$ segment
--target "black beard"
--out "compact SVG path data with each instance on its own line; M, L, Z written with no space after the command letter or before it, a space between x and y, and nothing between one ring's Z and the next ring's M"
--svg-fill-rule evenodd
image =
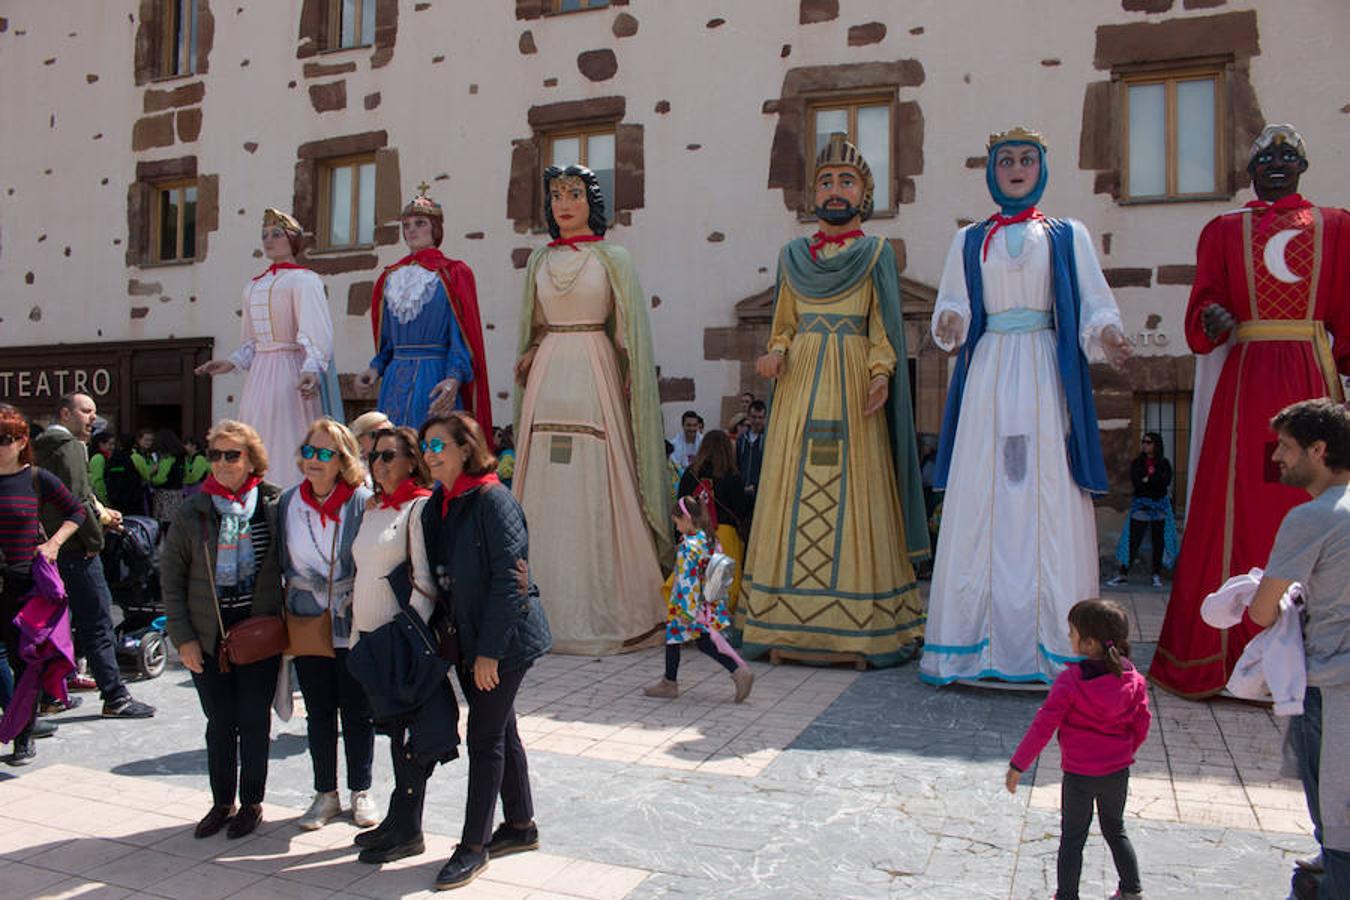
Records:
M817 218L831 225L843 225L860 215L861 210L854 206L850 205L844 208L830 208L822 206L816 207L815 212Z

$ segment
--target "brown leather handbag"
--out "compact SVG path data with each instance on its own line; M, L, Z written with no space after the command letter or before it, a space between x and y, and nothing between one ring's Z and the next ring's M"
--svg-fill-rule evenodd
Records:
M330 557L327 593L330 608L315 616L301 616L290 613L285 614L285 624L288 637L288 645L284 653L293 657L318 657L335 658L332 634L332 617L331 606L337 539L341 527L340 522L335 525Z
M281 615L252 616L237 623L228 630L224 627L218 594L214 577L214 567L204 526L203 531L203 547L220 633L216 656L218 668L222 673L230 671L231 667L247 665L280 655L287 649L288 638L285 620Z

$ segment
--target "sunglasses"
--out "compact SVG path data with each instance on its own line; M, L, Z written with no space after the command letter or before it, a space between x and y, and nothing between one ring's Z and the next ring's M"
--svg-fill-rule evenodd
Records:
M1145 438L1141 440L1141 444L1153 444L1154 440L1150 438Z
M404 455L395 450L388 449L381 451L373 451L368 456L369 463L373 466L378 461L382 461L386 463L391 463L396 459Z
M447 446L446 442L439 438L431 438L433 439L421 441L421 448L424 453L440 454L443 453Z
M237 462L243 454L244 451L238 450L221 450L212 448L207 450L206 455L209 461L213 463L223 460L229 463Z
M329 448L317 448L310 444L304 444L300 449L300 453L303 459L310 460L317 457L319 461L325 463L331 461L337 454L336 450Z
M7 446L18 442L23 439L23 437L10 434L0 434L0 446Z

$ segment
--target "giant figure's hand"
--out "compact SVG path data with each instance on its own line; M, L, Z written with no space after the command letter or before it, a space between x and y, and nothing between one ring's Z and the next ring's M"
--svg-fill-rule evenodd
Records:
M1219 304L1211 303L1202 310L1202 327L1205 334L1211 341L1218 342L1236 326L1236 319L1229 311Z
M459 389L459 382L453 378L446 378L436 385L429 394L430 404L428 412L430 416L445 416L454 410L455 399Z
M212 376L230 373L235 370L236 367L234 363L228 360L215 360L213 359L195 368L194 374Z
M760 377L768 379L776 379L782 377L787 371L786 355L781 352L775 351L763 355L756 360L756 371Z
M306 400L314 397L318 394L320 387L320 381L317 374L310 372L306 372L301 375L298 385L299 392Z
M515 366L515 377L518 384L522 386L526 385L538 348L532 346L523 353L518 360Z
M368 368L357 375L354 381L355 385L362 389L370 389L374 387L379 377L378 373L372 368Z
M1104 328L1101 334L1101 341L1109 364L1113 367L1119 369L1132 354L1131 348L1127 340L1121 331L1112 324Z
M882 409L889 397L889 379L885 376L876 376L871 380L866 404L864 408L864 415L870 416Z
M936 336L943 345L950 347L953 351L959 347L961 342L961 318L955 311L947 310L940 314L935 331Z

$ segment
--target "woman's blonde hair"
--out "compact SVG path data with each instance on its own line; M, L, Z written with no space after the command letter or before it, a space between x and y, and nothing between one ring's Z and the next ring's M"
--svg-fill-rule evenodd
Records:
M315 432L321 432L328 436L335 446L339 462L338 478L349 486L356 486L364 483L365 472L356 438L348 427L333 419L325 416L314 421L309 427L302 443L309 444ZM296 466L303 472L304 459L296 449Z
M207 433L206 440L208 448L217 439L224 438L244 445L251 463L251 474L261 477L268 471L269 463L267 452L262 440L254 428L240 421L229 419L221 419Z
M354 437L358 439L378 429L392 427L392 423L386 414L378 410L370 410L358 416L347 426Z

